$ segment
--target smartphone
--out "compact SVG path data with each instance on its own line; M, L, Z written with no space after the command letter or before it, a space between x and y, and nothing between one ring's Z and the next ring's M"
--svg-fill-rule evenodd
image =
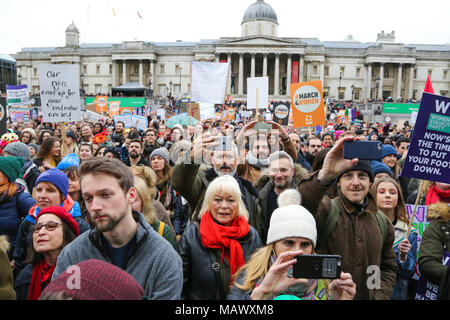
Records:
M381 161L382 153L382 143L379 141L344 141L344 159L352 159L357 158L361 160L374 160Z
M316 279L333 279L340 278L341 270L341 255L300 255L295 257L297 261L293 266L293 278Z
M257 131L271 131L272 129L272 125L268 123L263 122L259 122L254 125L254 129Z

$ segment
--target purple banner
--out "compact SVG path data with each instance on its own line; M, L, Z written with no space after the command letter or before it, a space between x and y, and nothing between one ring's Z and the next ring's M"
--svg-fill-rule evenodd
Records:
M450 183L450 98L427 93L423 93L422 100L420 105L416 122L409 149L401 174L401 176L421 179L446 183Z
M439 286L432 283L428 281L421 275L418 282L415 300L437 300L437 298L439 291ZM450 253L448 252L444 252L442 263L443 265L448 266L450 265Z
M6 90L13 90L26 89L28 87L27 84L23 84L25 85L8 85L6 86Z

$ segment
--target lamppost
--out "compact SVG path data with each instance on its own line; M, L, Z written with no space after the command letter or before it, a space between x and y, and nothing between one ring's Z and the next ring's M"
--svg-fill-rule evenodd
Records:
M19 73L17 77L18 85L21 85L22 75Z
M377 76L375 80L376 84L376 95L375 99L377 100L378 99L378 95L379 85L381 80L379 76Z
M354 84L351 85L352 95L352 102L354 98L354 92L355 88Z

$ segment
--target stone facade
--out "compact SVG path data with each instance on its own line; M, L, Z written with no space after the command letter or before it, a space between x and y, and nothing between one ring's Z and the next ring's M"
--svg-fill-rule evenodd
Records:
M349 38L343 41L321 41L316 38L288 38L278 37L278 21L272 8L262 0L257 0L244 14L241 37L224 37L214 40L202 40L198 42L160 42L132 41L110 44L79 44L79 32L73 23L66 29L66 46L51 48L25 48L13 56L17 62L17 73L22 75L22 83L28 84L32 93L38 92L37 65L45 63L71 63L79 65L81 85L87 94L110 93L112 88L131 82L137 82L153 90L155 96L180 96L190 93L191 61L227 61L231 63L227 92L234 99L246 99L246 78L251 77L269 76L269 99L289 99L289 83L316 80L323 80L324 97L344 100L373 98L420 99L429 74L436 94L448 96L450 85L450 44L430 45L395 43L395 33L378 33L376 42L363 43Z

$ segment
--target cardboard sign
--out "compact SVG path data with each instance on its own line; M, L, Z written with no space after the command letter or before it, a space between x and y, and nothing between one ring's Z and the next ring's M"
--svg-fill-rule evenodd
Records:
M322 81L313 81L290 84L291 100L291 109L293 112L293 124L294 128L310 127L320 125L325 125L326 123L322 90Z
M6 86L7 98L7 103L6 105L10 107L13 106L24 106L29 104L29 94L28 87L25 83L25 85L8 85Z
M97 113L108 112L108 97L106 96L97 96L95 99L96 107L96 111Z
M38 71L40 91L41 100L44 122L70 122L82 120L81 114L79 86L79 66L70 64L45 64L38 66Z
M199 103L200 111L200 117L202 121L207 119L211 119L215 118L216 115L214 106L213 104L205 103Z
M348 123L349 119L349 116L342 115L338 115L337 118L337 123L339 124L343 124Z
M110 117L121 114L120 113L120 101L111 101L109 107L108 113Z
M148 126L148 120L146 117L138 115L133 115L132 118L132 126L138 129L139 130L146 130Z
M422 98L417 119L408 152L401 174L401 176L440 182L450 184L450 98L436 95L424 92Z
M191 101L214 104L222 104L225 100L225 95L229 70L229 63L200 62L192 61L192 94Z
M268 104L268 77L258 77L254 78L247 78L247 109L254 109L259 108L265 109Z
M125 128L129 128L133 126L133 119L131 114L123 114L119 115L115 115L113 118L115 123L116 123L119 121L123 122Z
M232 108L230 106L227 110L227 114L226 119L230 120L234 120L235 118L236 108Z
M290 104L281 102L278 102L274 104L273 118L273 121L281 125L287 126L289 123Z
M12 122L18 123L21 122L28 122L31 118L30 108L26 107L10 107L9 110L9 114Z

